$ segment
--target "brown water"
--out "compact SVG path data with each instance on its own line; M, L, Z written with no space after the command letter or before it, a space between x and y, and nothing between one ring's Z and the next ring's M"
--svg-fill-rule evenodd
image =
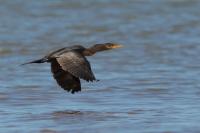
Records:
M7 0L5 1L0 1L0 63L1 70L0 79L0 132L5 133L68 133L134 133L183 133L200 132L199 121L200 123L200 68L200 1L196 0L170 1L161 0L137 1L128 0L124 1L120 0L59 0L55 1L51 0L40 1L30 0L18 0L12 1ZM125 48L101 53L89 58L94 72L100 82L90 83L82 82L83 89L81 93L73 95L61 89L56 83L52 77L49 64L22 66L18 65L30 60L39 58L53 49L76 44L80 44L86 46L104 42L115 42L123 44Z

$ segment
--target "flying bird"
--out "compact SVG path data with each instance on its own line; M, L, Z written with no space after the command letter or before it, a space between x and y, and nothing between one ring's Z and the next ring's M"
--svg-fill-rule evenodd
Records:
M81 91L81 84L80 79L86 80L87 82L92 81L90 82L97 81L91 69L90 63L89 62L86 58L85 56L91 56L98 52L109 50L122 47L123 46L118 44L112 43L105 43L103 44L96 44L89 48L86 48L80 45L78 45L67 47L62 48L54 51L48 54L42 58L40 59L29 62L22 64L22 65L34 63L43 63L48 62L46 63L51 63L51 71L53 74L53 76L57 82L60 87L67 91L72 93L73 94L76 92Z

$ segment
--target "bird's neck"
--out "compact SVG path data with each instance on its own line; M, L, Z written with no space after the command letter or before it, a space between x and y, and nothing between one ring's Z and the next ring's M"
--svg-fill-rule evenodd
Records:
M103 51L108 50L103 44L101 45L95 45L91 47L86 49L83 53L85 56L91 56L98 52L99 52Z

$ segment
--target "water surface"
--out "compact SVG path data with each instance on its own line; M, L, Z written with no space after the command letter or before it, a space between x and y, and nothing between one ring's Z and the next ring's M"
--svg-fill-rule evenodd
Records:
M111 132L120 133L177 133L200 132L199 124L200 118L199 112L200 108L200 86L199 81L200 69L200 47L199 43L200 29L200 3L198 0L168 1L161 0L149 1L135 1L129 0L125 1L117 0L89 0L85 1L79 0L70 0L66 1L60 0L55 1L49 0L42 1L28 0L17 0L15 1L0 1L0 65L1 69L0 80L0 132L9 133L33 133L37 132L46 133L64 133L68 132L83 133L107 133ZM74 95L68 93L59 87L54 80L50 72L50 68L49 64L22 66L18 65L30 60L39 58L48 52L56 48L78 44L83 45L87 47L93 44L104 42L115 42L123 44L124 48L98 54L89 58L94 72L97 78L101 82L91 83L82 82L83 91Z

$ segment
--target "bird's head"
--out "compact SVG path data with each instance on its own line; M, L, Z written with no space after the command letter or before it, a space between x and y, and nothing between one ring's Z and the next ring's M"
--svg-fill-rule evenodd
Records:
M122 45L114 43L104 43L102 44L96 44L93 46L85 50L84 53L85 56L89 56L93 55L97 52L106 51L104 50L109 50L122 47Z
M122 46L122 45L114 43L106 43L102 44L97 44L92 47L97 51L111 50L112 49L121 48Z
M123 47L124 46L119 44L113 43L106 43L104 44L105 48L109 50L110 49L114 49Z

